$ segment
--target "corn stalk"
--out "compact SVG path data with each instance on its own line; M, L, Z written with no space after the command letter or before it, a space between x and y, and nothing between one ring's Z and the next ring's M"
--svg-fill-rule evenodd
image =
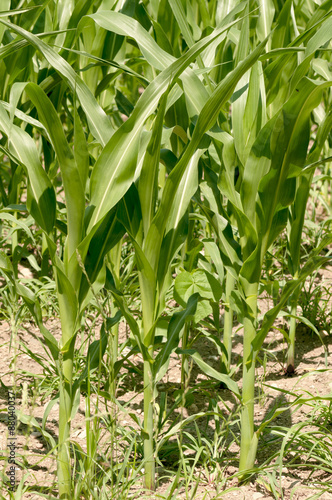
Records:
M296 185L295 168L299 176L306 163L307 149L309 141L310 119L311 112L320 102L322 93L331 83L316 83L304 77L287 102L277 114L268 121L259 134L251 150L244 168L244 174L240 194L241 204L234 204L235 215L240 236L240 243L244 262L239 277L247 312L245 316L244 326L243 391L241 431L240 473L252 469L254 465L257 436L253 428L254 416L253 408L254 402L254 384L255 362L258 352L253 346L256 340L257 318L257 294L264 258L270 246L286 225L288 214L288 206L294 201ZM261 165L261 169L255 169L253 165ZM299 283L299 277L293 281Z

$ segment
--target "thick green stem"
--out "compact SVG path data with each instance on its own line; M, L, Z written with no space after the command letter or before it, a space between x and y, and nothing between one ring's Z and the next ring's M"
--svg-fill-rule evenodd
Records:
M287 354L287 373L294 373L295 369L295 345L296 331L297 321L296 319L298 298L299 292L297 291L292 295L291 308L291 313L289 334L289 342ZM296 272L295 279L296 279L298 274Z
M116 362L118 358L118 339L119 325L118 323L111 328L110 356L111 365L110 376L110 391L111 395L115 398L116 386L116 380L114 374L114 367ZM121 286L119 274L120 276L121 253L123 240L121 239L117 245L112 248L108 256L108 260L112 268L112 273L115 280L115 285L119 290ZM115 312L116 308L113 299L111 302L111 310Z
M110 369L110 393L115 399L116 391L116 379L114 369L118 356L118 336L119 326L120 325L116 324L111 329L110 353L111 368Z
M42 258L40 276L47 276L47 275L49 271L49 257L50 259L47 240L45 235L43 232L42 237L42 250L41 248L42 254Z
M154 437L154 395L155 385L154 378L151 367L150 361L145 359L144 364L144 452L145 475L144 479L145 487L150 490L155 490L155 474ZM146 280L144 275L140 272L139 276L140 280L142 303L143 335L143 340L148 349L150 357L153 358L154 352L153 343L154 345L154 332L152 332L154 321L154 302L155 284Z
M71 475L70 452L70 434L71 422L72 400L72 377L73 367L74 341L68 352L63 355L62 366L60 366L61 373L59 409L59 431L58 450L57 465L59 488L59 498L62 500L69 500L72 498Z
M241 433L240 456L239 472L243 472L248 469L252 469L254 465L256 454L256 449L254 449L257 445L254 435L254 401L255 379L255 360L253 356L251 360L252 345L251 344L256 334L257 306L257 295L258 285L251 286L250 295L247 293L247 304L250 308L252 312L252 317L245 317L244 322L243 351L243 383L242 396Z
M18 233L15 229L17 225L14 223L11 225L13 226L12 241L12 255L15 256L18 249L19 249L18 240ZM17 261L14 269L15 278L17 278L18 272L17 265ZM18 219L18 215L16 211L14 214L14 218L17 219ZM13 258L13 262L14 264L14 260Z
M12 349L13 355L10 364L10 368L12 371L12 390L16 391L17 367L17 346L18 348L17 339L18 330L17 317L17 310L18 298L14 288L11 284L9 288L11 293L9 294L12 310L11 309L10 320L11 332L10 349Z
M189 370L188 355L186 354L182 354L181 373L181 384L183 391L184 389L187 376L188 378ZM182 349L186 349L187 348L189 329L189 325L187 322L184 327L182 339Z
M75 342L76 316L77 312L69 300L70 296L60 293L61 287L60 282L57 280L59 306L62 334L61 343L61 347L68 345L68 349L63 354L59 364L60 378L59 420L59 432L58 449L57 466L59 486L59 496L60 500L70 500L72 497L72 485L70 455L70 436L73 400L72 388L73 376L73 363Z
M224 353L222 359L223 366L225 367L227 374L230 370L231 359L232 349L232 339L233 317L233 311L230 305L231 298L231 294L234 289L236 279L228 271L226 278L226 291L225 295L226 303L225 305L224 320L223 343L227 353L227 357Z
M144 439L144 451L145 473L144 482L147 489L151 490L155 490L155 469L154 446L154 442L153 438L154 430L153 405L154 391L154 383L150 364L148 361L144 361L144 430L145 434Z

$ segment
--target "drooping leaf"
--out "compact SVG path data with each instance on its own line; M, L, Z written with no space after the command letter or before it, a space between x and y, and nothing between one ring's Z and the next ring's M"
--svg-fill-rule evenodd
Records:
M160 380L166 372L171 353L177 348L179 343L180 333L185 323L186 319L194 314L197 306L198 298L198 294L195 293L188 299L186 307L182 312L174 313L170 321L167 333L167 341L158 354L155 359L155 362L153 366L156 381Z
M46 173L42 167L34 142L30 136L23 130L17 126L11 123L6 111L0 103L0 129L7 135L9 142L9 149L15 158L17 163L22 165L27 171L29 181L27 206L31 214L39 225L49 234L54 227L56 206L54 189Z
M228 389L232 391L239 399L241 399L240 392L237 384L228 376L224 374L220 373L212 367L202 359L198 352L193 353L195 354L191 354L191 356L197 364L200 367L204 374L217 380L221 382L226 385Z
M105 113L99 105L89 89L72 68L64 59L47 44L33 34L20 27L2 19L0 20L7 28L12 30L20 35L42 53L49 63L69 85L74 93L76 93L87 116L92 132L97 140L104 146L113 132L111 124Z

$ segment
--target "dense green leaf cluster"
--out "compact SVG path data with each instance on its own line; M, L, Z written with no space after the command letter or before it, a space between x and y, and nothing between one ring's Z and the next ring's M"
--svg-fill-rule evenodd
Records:
M89 377L98 369L106 352L112 352L109 382L103 394L114 403L116 377L133 354L140 353L143 362L144 420L141 430L144 443L145 486L155 488L157 383L166 375L174 351L182 356L182 390L186 385L192 360L206 376L214 378L232 391L241 406L241 447L239 468L243 481L254 467L258 438L264 427L254 430L255 364L263 343L278 314L290 303L292 317L289 338L288 371L293 371L297 299L304 280L330 258L320 254L332 242L329 234L302 265L301 240L310 190L316 168L325 169L330 156L332 118L330 89L332 82L331 60L332 2L265 0L261 1L151 0L26 1L2 0L0 18L0 214L10 231L11 245L0 250L0 269L10 286L13 301L21 297L40 328L48 354L59 375L59 433L57 453L60 499L72 499L73 487L70 454L71 425L81 394L87 390ZM59 343L45 325L37 295L18 279L18 248L29 238L40 257L36 267L41 284L48 277L55 282L62 337ZM265 268L281 235L286 234L289 278L274 306L259 325L257 302ZM100 297L111 296L112 319L104 315L100 338L89 345L85 369L75 372L75 346L88 307ZM242 389L232 380L232 330L234 313L243 325ZM194 349L199 331L216 346L221 359L219 372ZM130 327L129 355L120 355L117 328L122 317ZM132 276L139 306L137 311L131 296ZM169 305L172 295L179 307ZM94 468L92 456L88 466Z

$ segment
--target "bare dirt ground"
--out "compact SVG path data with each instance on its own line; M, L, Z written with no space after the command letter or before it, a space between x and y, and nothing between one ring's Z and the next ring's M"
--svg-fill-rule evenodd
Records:
M15 409L23 416L16 431L16 457L25 467L24 478L21 467L16 472L16 479L28 484L56 486L56 465L49 446L38 426L42 426L44 413L53 392L41 398L37 387L45 373L40 365L22 348L23 344L33 353L42 355L40 334L33 324L23 324L18 331L16 364L13 364L15 345L10 346L11 332L8 322L1 322L0 327L1 356L0 361L1 386L0 393L0 447L4 456L8 453L8 388L13 386L13 374L9 372L15 367L18 396ZM322 332L320 337L311 333L305 325L299 325L297 332L296 357L296 372L292 377L284 375L286 344L280 329L273 329L266 339L257 369L257 401L255 405L256 424L260 423L277 402L284 406L300 395L305 398L322 398L330 395L332 387L332 337L328 332ZM262 484L254 481L244 486L238 486L237 479L231 477L236 471L236 457L238 453L238 445L232 441L225 451L228 458L222 466L224 482L222 488L216 483L213 474L209 476L202 467L198 467L196 478L200 477L198 490L194 496L195 500L222 498L227 500L238 499L254 500L275 498ZM285 499L304 500L314 495L316 481L324 482L324 471L317 470L312 476L310 467L294 467L291 463L283 465L279 485ZM117 397L121 404L127 406L127 414L118 412L119 425L139 429L128 413L134 413L138 419L143 419L143 405L142 382L136 374L120 378ZM234 416L238 415L238 404L234 396L227 390L215 385L208 391L197 391L192 402L183 409L183 418L196 413L208 411L211 391L215 391L215 398L223 412L227 407ZM158 386L158 391L166 393L170 404L181 385L180 358L175 353L171 359L168 373ZM310 401L294 411L291 407L274 420L275 425L288 428L297 423L305 423L313 410ZM82 448L86 450L85 409L85 399L81 395L81 403L72 424L72 437ZM202 337L195 346L204 360L218 370L219 359L210 342ZM44 430L51 436L57 438L59 405L55 403L48 415ZM269 446L268 435L259 442L257 460L258 465L269 459L273 451L273 442ZM138 482L132 491L130 498L158 498L166 493L169 483L163 481L155 494L146 497ZM242 332L235 325L233 345L233 360L236 365L242 351ZM204 383L208 379L197 367L192 366L189 389ZM60 335L58 319L47 321L47 327L58 340ZM214 432L213 422L199 420L198 424L212 437ZM176 457L169 456L165 468L176 470L175 463ZM24 493L23 500L40 498L36 493ZM124 341L127 334L122 323L120 329L120 342ZM332 491L326 491L320 498L324 500L332 499ZM265 301L260 301L262 313L271 306ZM241 374L239 370L234 377L241 388ZM187 498L183 489L178 494L178 500ZM99 412L108 412L107 408L101 404ZM280 320L276 326L282 329L284 320ZM6 491L1 491L1 498L8 498ZM133 363L140 364L140 357L136 356ZM101 440L106 446L107 438L106 434ZM323 402L327 407L331 398Z

